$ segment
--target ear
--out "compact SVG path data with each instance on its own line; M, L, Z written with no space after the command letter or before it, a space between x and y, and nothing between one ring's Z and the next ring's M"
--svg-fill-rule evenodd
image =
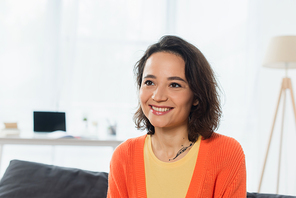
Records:
M199 103L200 102L196 99L193 104L193 106L197 106Z

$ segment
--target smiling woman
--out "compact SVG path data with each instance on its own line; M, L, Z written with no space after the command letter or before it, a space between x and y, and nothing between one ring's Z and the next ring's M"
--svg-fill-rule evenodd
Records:
M113 155L110 166L108 197L136 197L161 198L172 197L180 198L187 197L246 197L246 177L245 156L239 143L235 139L213 132L218 126L221 114L220 105L217 90L217 85L214 74L208 62L203 55L196 47L176 36L165 36L157 43L149 47L142 58L138 62L135 68L139 92L140 105L134 117L137 128L147 129L147 135L127 140L116 149Z
M195 142L200 134L205 138L210 137L212 132L216 130L218 126L221 114L221 109L217 90L218 88L213 71L203 54L193 45L179 38L171 36L166 36L160 40L160 42L149 47L144 55L138 62L135 68L137 79L138 89L143 90L142 82L145 76L144 72L150 69L150 65L156 64L158 68L161 61L163 63L162 68L159 68L159 72L169 71L173 72L168 66L175 67L177 75L169 76L167 78L172 81L179 82L171 85L180 87L183 82L183 88L189 89L192 93L195 105L190 106L190 110L188 118L190 118L188 125L188 136L189 140ZM141 105L135 115L136 125L138 129L148 129L148 134L154 134L154 127L144 113ZM157 55L160 51L162 55ZM146 75L152 77L150 73ZM166 56L161 56L166 53ZM164 68L167 70L162 70Z

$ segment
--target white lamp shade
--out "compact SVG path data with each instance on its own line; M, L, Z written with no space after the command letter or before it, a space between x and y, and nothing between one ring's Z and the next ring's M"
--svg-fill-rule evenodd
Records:
M281 69L292 69L296 69L296 36L279 36L272 38L267 51L263 64L264 67L276 68Z

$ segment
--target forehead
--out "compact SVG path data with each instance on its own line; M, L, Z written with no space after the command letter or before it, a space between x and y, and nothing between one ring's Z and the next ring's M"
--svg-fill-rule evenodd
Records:
M150 74L162 76L180 76L185 77L185 63L182 57L178 55L168 52L159 52L152 54L147 60L144 69L143 73L143 77L146 75Z

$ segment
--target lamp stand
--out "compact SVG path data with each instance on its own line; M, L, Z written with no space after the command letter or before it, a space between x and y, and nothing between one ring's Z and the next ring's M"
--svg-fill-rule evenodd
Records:
M294 112L295 120L295 125L296 123L296 110L295 103L292 86L291 79L287 77L283 78L280 92L277 105L275 114L274 118L270 135L268 145L266 154L262 171L259 185L258 192L259 194L261 187L262 181L264 174L265 169L271 142L272 137L277 116L278 111L281 98L282 94L284 98L283 109L283 111L281 127L279 155L278 167L277 184L277 189L276 193L278 194L279 186L281 158L282 148L283 129L284 123L284 117L286 105L286 91L287 89L290 90L293 108Z

